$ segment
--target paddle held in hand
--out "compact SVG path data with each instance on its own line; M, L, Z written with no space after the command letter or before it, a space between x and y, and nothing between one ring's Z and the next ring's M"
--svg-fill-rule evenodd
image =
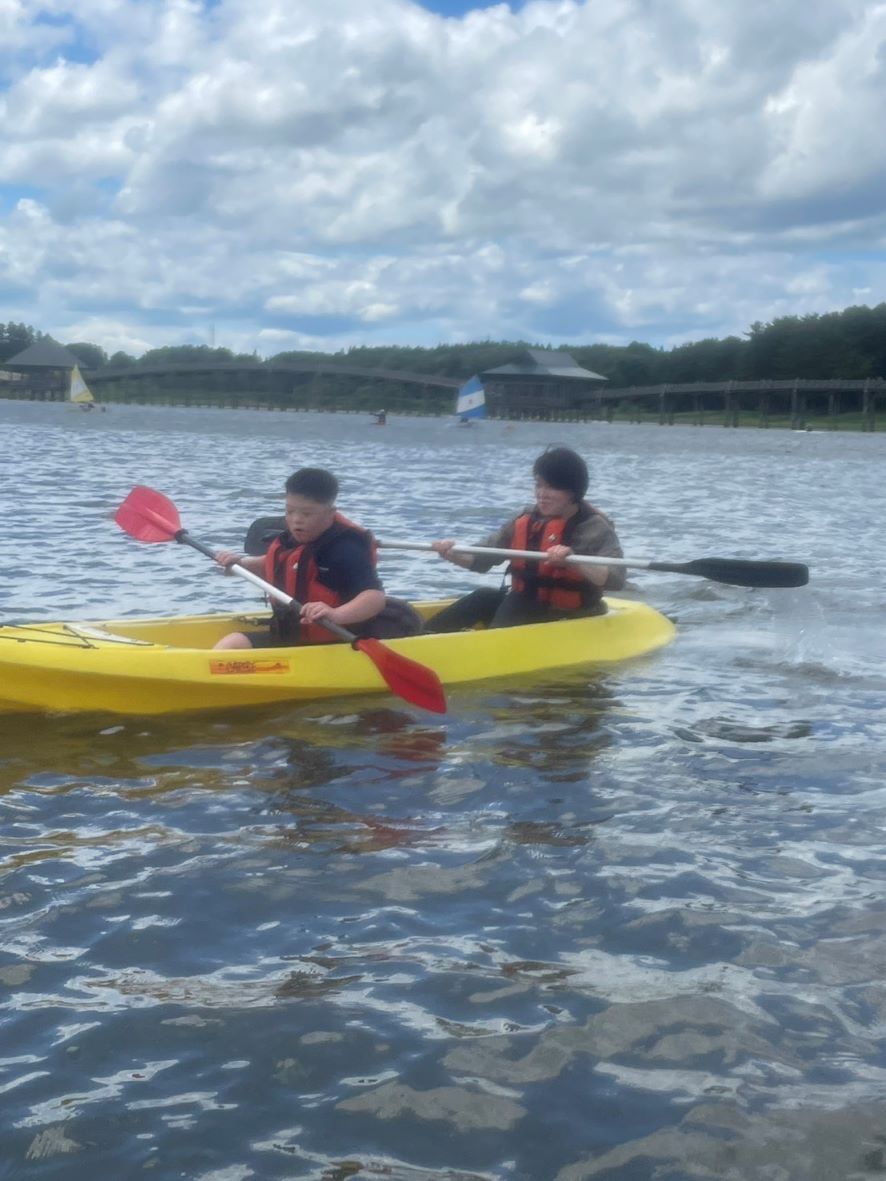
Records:
M405 700L431 712L446 713L446 703L442 684L432 670L390 649L377 639L360 637L330 620L319 620L321 626L369 658L393 693ZM182 527L178 511L174 503L162 493L144 486L136 486L117 510L114 521L127 533L138 540L150 543L174 541L188 545L216 562L216 555L212 549L193 537ZM237 563L230 567L232 572L256 585L272 598L298 611L302 604L269 582Z
M760 561L720 558L703 558L681 563L666 562L640 559L599 556L572 555L564 560L571 565L589 565L631 568L697 576L725 584L748 587L786 588L804 586L809 582L808 566L799 563L779 561ZM508 559L544 560L545 554L541 552L457 544L451 549L454 554L475 555ZM380 541L379 545L392 550L433 551L433 546L427 542Z

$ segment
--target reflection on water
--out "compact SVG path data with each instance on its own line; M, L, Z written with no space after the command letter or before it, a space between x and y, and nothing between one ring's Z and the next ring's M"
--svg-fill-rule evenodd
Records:
M878 1176L883 1170L884 1022L884 638L875 622L884 575L877 515L866 498L885 445L882 436L785 435L774 432L489 423L475 432L447 431L443 422L390 419L384 440L366 439L354 417L117 409L102 416L61 415L61 408L0 403L9 448L28 458L28 496L11 470L0 470L0 507L15 529L0 538L0 602L6 618L102 617L252 606L251 594L178 547L135 548L107 519L134 482L152 483L174 496L191 531L213 544L236 544L251 519L276 507L281 479L299 462L328 463L343 475L345 509L389 537L478 536L527 496L530 460L549 441L580 445L592 463L595 498L611 509L632 552L678 560L715 552L810 561L814 579L807 591L749 591L659 575L637 576L634 586L678 621L678 640L665 652L610 673L486 685L450 693L451 712L440 720L380 699L184 718L0 718L0 1004L2 1011L0 1177L261 1179L385 1177L408 1181L762 1178L814 1181ZM448 593L477 583L422 554L383 556L392 592ZM54 534L64 538L64 571L47 576L45 507L51 502ZM822 523L838 501L855 528L830 534ZM69 497L56 497L57 471L70 471Z

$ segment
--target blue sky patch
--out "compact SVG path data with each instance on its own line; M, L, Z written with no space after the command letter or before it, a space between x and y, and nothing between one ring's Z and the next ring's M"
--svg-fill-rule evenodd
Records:
M449 0L417 0L419 6L446 17L461 17L472 11L493 7L503 0ZM510 0L508 5L514 12L522 7L522 0Z
M54 47L47 55L50 61L61 55L66 60L73 63L86 64L93 64L100 56L98 48L80 24L66 14L57 16L43 12L36 16L33 22L35 26L46 26L64 34L61 45Z
M45 198L45 190L35 185L16 185L0 183L0 211L7 213L14 210L20 199L30 199L41 201Z

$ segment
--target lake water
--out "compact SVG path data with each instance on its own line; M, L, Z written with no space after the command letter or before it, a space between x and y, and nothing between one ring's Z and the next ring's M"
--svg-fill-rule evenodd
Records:
M123 407L87 414L61 406L0 402L0 608L4 621L186 613L256 606L255 593L182 546L138 546L110 518L134 483L152 484L173 497L190 532L213 545L238 546L252 518L278 510L284 478L298 465L329 465L342 478L341 508L386 538L475 540L531 497L530 462L546 443L568 443L584 453L593 471L591 498L615 516L627 554L676 561L711 555L808 561L813 581L804 590L749 590L638 572L631 587L678 623L672 646L619 669L453 691L442 720L385 697L237 715L142 720L110 717L0 717L0 1178L234 1181L388 1177L398 1181L692 1181L858 1181L886 1171L886 654L883 478L886 436L595 424L486 423L466 431L447 421L394 418L381 430L360 416ZM475 587L482 581L427 554L381 556L388 591L429 597Z

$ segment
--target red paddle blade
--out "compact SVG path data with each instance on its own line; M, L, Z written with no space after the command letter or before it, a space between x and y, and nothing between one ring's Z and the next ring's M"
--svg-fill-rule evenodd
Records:
M443 687L436 673L432 670L388 648L377 639L365 638L354 641L353 647L367 655L374 664L392 692L403 699L428 711L443 714L447 709Z
M144 542L167 542L174 539L181 528L181 522L175 504L161 493L146 486L135 486L115 514L115 522L132 537Z

